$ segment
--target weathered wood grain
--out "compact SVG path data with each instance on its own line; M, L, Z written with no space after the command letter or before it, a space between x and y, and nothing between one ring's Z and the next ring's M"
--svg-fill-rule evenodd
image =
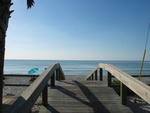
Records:
M41 93L45 88L45 87L47 84L49 80L49 78L50 80L53 74L56 70L58 67L62 73L61 74L61 79L65 79L65 77L61 68L59 64L52 64L31 84L22 94L10 107L5 113L29 113L32 107L37 99L40 95ZM46 103L46 101L44 98L44 102ZM46 93L43 94L46 95Z
M100 68L102 68L109 72L110 73L114 76L122 83L134 92L143 99L150 104L150 87L142 82L138 80L126 73L117 68L110 64L100 64L96 66L93 70L87 77L87 79L97 70Z
M117 112L126 113L132 113L132 112L129 108L125 106L120 104L120 98L112 88L108 87L107 86L105 82L101 81L70 81L64 80L66 81L57 81L56 84L55 88L49 89L48 106L42 106L40 109L40 113L119 113Z

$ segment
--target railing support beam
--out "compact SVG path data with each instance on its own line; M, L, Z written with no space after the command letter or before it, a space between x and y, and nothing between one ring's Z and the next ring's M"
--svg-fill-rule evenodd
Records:
M44 89L42 93L42 103L45 107L48 103L48 84L47 84Z
M128 89L124 84L120 82L120 94L121 100L121 104L126 105L127 105L127 89Z
M103 69L101 67L99 70L99 75L100 73L99 77L100 75L100 81L104 80L103 79Z
M56 80L60 80L60 75L59 70L60 72L59 68L57 69L56 70Z
M51 87L54 87L55 85L55 77L54 72L51 78Z
M95 72L95 79L96 81L98 77L97 74L97 69Z
M111 87L111 76L112 76L110 72L107 72L108 85L108 87Z
M92 80L92 76L90 76L89 80Z

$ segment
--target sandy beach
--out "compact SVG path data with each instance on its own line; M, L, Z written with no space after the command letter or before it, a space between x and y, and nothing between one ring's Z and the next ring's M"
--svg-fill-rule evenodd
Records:
M138 96L132 95L133 96L128 96L127 105L134 113L150 113L150 105L148 104L140 98ZM7 97L6 98L11 96L16 97L20 96L27 87L10 86L5 86L3 90L3 97ZM30 77L5 77L5 84L21 84L19 83L24 84L29 84ZM69 76L66 76L66 80L77 80L82 81L86 80L86 76L84 75L76 75L72 76L73 75ZM147 84L150 84L150 77L146 77L144 78L145 77L141 78L141 81ZM35 110L35 108L39 108L36 106L34 106L33 111L34 113L38 113L34 111L38 111L38 109ZM107 79L107 76L104 76L104 81L108 80ZM136 104L134 101L136 97L137 102L136 100Z

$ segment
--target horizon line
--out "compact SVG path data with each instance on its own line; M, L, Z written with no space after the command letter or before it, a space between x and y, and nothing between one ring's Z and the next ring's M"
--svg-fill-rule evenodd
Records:
M6 60L44 60L42 61L46 60L50 60L57 61L57 60L60 61L141 61L143 60L139 60L125 59L118 59L120 60L112 59L3 59ZM150 60L144 60L146 61L150 61Z

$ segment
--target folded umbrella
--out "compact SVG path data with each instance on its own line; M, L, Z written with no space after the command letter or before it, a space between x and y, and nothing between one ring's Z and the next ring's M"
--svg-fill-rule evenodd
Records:
M37 72L38 70L38 68L34 68L30 70L29 69L28 74L33 74Z

